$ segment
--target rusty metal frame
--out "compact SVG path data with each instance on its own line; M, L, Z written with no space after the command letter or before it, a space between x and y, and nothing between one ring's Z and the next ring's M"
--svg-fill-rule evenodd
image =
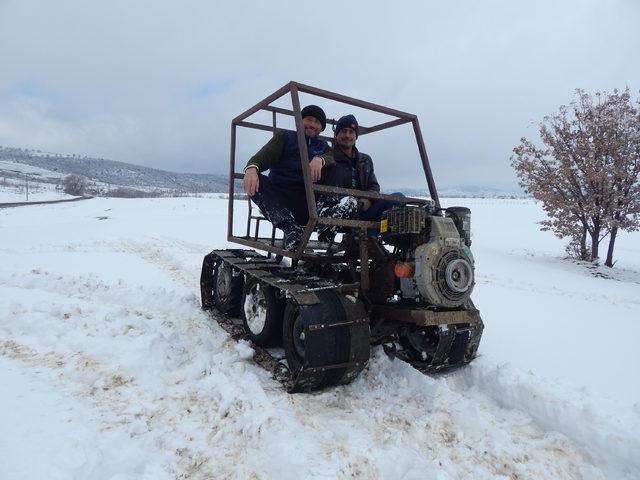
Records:
M334 225L358 229L361 234L368 228L379 226L377 222L319 217L316 210L315 196L317 192L333 193L341 196L349 195L357 198L384 199L406 204L426 204L426 200L408 197L399 197L372 192L312 184L308 161L307 149L302 123L299 93L303 93L373 111L397 118L372 126L358 126L360 136L411 123L413 128L430 196L436 208L441 208L424 142L416 115L404 112L296 82L291 81L232 120L231 130L229 180L228 189L229 193L227 235L228 241L266 251L272 254L290 257L295 260L302 258L323 261L340 261L330 255L309 254L304 251L317 224ZM309 220L304 230L301 243L295 252L283 250L275 245L275 228L270 239L259 238L259 218L252 216L250 208L247 226L247 235L243 237L233 235L233 212L235 189L235 180L244 179L244 173L236 172L235 166L236 158L237 126L276 133L279 129L277 125L277 115L293 116L295 121L307 202L309 211ZM272 126L246 121L249 117L261 110L272 113ZM292 110L276 107L271 104L288 94L291 98ZM250 233L252 219L256 220L255 236ZM366 253L361 250L361 263L366 260ZM327 119L327 123L335 126L335 119ZM332 137L321 136L324 140L333 141Z
M410 323L420 326L434 326L442 324L476 324L481 322L480 313L477 309L460 310L450 311L437 310L412 306L384 305L372 305L370 314L371 321L373 326L376 322L389 321L394 321Z

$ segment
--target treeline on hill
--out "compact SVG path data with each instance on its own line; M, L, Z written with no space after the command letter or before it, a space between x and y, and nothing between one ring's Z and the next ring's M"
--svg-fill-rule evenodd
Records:
M64 186L63 191L69 195L80 196L96 196L126 198L150 198L167 197L186 196L188 192L179 191L155 190L142 190L129 187L112 187L106 188L97 186L89 182L87 178L79 175L72 174L64 177Z

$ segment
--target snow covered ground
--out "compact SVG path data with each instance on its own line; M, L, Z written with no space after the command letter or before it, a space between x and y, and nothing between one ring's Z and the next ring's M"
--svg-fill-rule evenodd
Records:
M37 181L38 179L42 180L46 179L51 180L63 180L66 175L59 172L38 167L10 160L0 160L0 175L2 172L15 173L19 173L23 175L27 175Z
M477 269L477 285L473 296L486 324L479 357L466 369L444 376L429 378L375 350L369 366L353 384L318 393L289 395L261 368L252 363L250 345L235 342L199 308L199 273L203 254L226 245L226 200L207 198L145 199L95 199L74 203L0 209L0 479L324 478L411 479L640 479L640 385L638 381L640 317L640 234L622 234L616 248L618 262L614 270L563 260L563 243L534 225L543 215L538 205L528 200L445 199L445 205L466 205L472 209L473 248ZM246 204L238 202L238 214L242 216Z
M62 190L61 186L63 182L64 175L56 172L16 162L4 160L0 160L0 203L30 202L69 199L75 197L65 194Z
M76 197L64 193L61 189L57 188L54 184L35 182L29 182L28 187L24 180L8 179L4 179L0 194L0 203L37 202L54 200L71 199Z

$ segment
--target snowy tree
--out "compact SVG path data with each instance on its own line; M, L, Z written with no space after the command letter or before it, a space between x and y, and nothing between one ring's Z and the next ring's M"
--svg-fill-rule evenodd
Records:
M619 230L634 230L640 227L640 118L631 101L629 90L622 92L588 94L581 90L576 91L577 98L568 106L561 106L558 113L544 117L539 129L544 148L539 148L524 137L514 151L512 162L521 186L541 202L549 219L542 222L543 229L551 230L560 238L570 238L568 252L584 260L596 260L599 255L599 244L608 234L610 238L605 265L612 266L615 240Z
M87 181L85 177L78 175L72 174L65 177L64 182L64 192L70 195L74 195L79 196L84 195L87 185Z

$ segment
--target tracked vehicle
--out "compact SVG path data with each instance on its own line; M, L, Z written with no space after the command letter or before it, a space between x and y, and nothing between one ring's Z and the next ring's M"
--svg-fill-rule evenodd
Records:
M295 82L291 82L232 120L231 136L227 239L246 248L215 250L205 256L201 274L202 309L214 311L213 317L235 338L245 338L253 343L256 361L268 369L292 392L313 390L351 382L367 364L372 346L381 345L387 354L401 359L427 373L452 369L468 363L475 357L483 330L483 322L470 297L474 284L474 261L470 249L470 211L463 207L441 208L417 117L407 113ZM314 184L311 180L301 115L300 92L386 115L390 120L367 127L360 125L360 137L390 128L412 124L430 198L413 198ZM238 127L276 132L278 115L294 117L309 214L301 242L295 251L284 251L282 235L262 217L248 197L248 216L243 221L241 234L234 231L234 205L237 200L236 183L245 176L236 171L236 138ZM316 195L324 195L394 201L396 206L384 212L381 222L321 217L316 210ZM341 243L335 245L312 239L315 227L323 225L337 226L342 233ZM259 111L271 113L272 125L247 121ZM288 95L291 99L291 109L274 106L274 102ZM380 236L369 236L366 229L379 229Z

